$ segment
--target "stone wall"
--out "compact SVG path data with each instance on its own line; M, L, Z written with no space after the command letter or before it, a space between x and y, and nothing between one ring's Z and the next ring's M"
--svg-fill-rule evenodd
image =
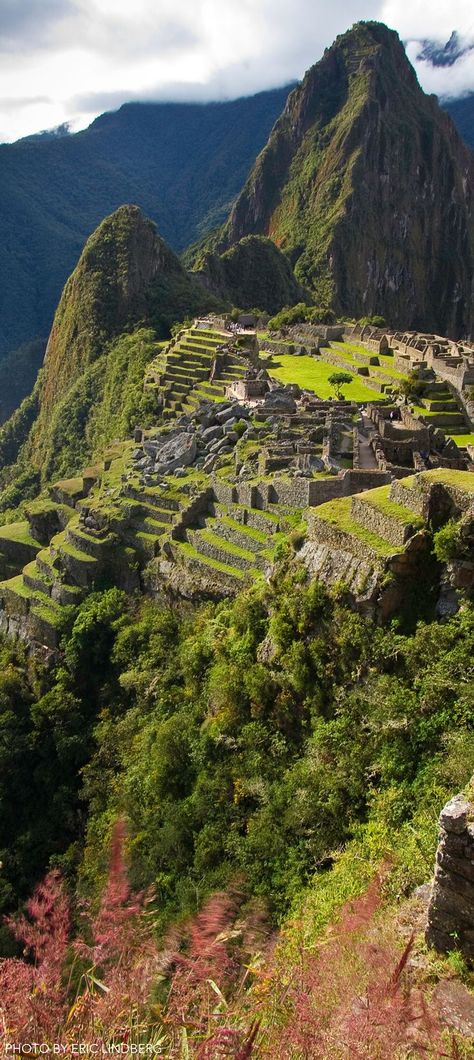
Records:
M426 505L426 495L418 486L411 488L405 486L396 480L392 482L390 493L390 499L395 502L409 509L419 516L424 517Z
M233 486L219 479L216 475L213 480L213 492L216 499L225 504L235 503L264 511L271 504L276 503L297 508L316 507L331 500L361 492L390 482L390 474L373 469L369 471L348 469L335 476L311 479L307 478L289 478L274 476L271 480L255 483L243 482Z
M318 517L317 510L309 516L309 528L311 540L315 541L320 545L327 545L334 552L346 552L362 561L371 562L382 569L384 562L376 551L365 542L356 537L351 535L332 523Z
M344 486L343 496L347 496L383 485L390 483L390 475L383 471L375 470L361 470L355 469L346 471L343 476Z
M197 495L184 507L180 510L178 518L171 530L171 539L184 540L186 528L193 526L199 518L209 512L209 509L214 499L214 490L210 487Z
M462 390L456 391L456 396L462 407L468 420L471 430L474 425L474 401L470 399L468 392Z
M295 344L292 342L288 342L265 339L260 339L258 342L259 350L263 352L267 352L276 356L291 355L295 354Z
M457 948L469 959L474 958L474 803L461 795L456 795L443 809L439 819L440 831L431 896L429 904L426 937L428 944L444 953Z
M432 356L431 359L428 355L428 363L433 369L438 377L452 384L458 390L469 385L474 384L474 369L462 362L458 367L447 365L443 358Z
M396 546L403 546L416 530L412 524L406 524L399 520L390 518L380 509L358 497L354 496L351 503L351 512L356 522L372 533Z
M310 341L323 340L323 342L337 341L342 340L344 333L344 329L343 325L331 325L303 323L292 325L291 332L292 335L307 342Z

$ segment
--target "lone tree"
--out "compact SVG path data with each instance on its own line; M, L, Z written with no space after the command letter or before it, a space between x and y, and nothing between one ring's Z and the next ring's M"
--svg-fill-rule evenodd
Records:
M348 385L352 380L352 375L346 372L341 371L332 373L328 378L328 382L333 389L338 400L343 400L344 398L342 391L342 387Z

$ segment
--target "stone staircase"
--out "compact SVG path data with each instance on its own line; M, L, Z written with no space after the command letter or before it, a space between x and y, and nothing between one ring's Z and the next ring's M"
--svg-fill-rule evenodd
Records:
M172 540L172 553L176 563L188 567L199 581L212 588L212 595L225 595L262 574L272 561L275 549L284 538L290 526L288 515L279 505L269 505L267 511L259 510L243 504L215 500L196 525L187 528L183 540Z
M180 333L150 365L145 380L145 387L161 392L164 414L170 416L183 412L193 411L201 400L221 400L225 395L225 387L245 373L246 365L244 360L231 353L226 356L221 368L216 355L220 347L232 341L230 333L194 327Z
M471 428L455 390L442 381L432 382L426 382L422 395L424 410L419 410L418 415L422 422L438 427L452 435L468 433Z

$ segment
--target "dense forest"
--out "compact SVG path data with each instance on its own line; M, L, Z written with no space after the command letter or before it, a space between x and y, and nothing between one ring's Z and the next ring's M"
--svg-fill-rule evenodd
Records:
M74 901L72 914L79 937L81 900L95 905L103 890L120 884L106 884L110 841L119 820L127 823L116 858L128 858L132 892L148 893L143 931L152 915L154 946L171 924L208 909L216 934L235 917L254 923L253 956L292 910L306 906L304 933L317 934L351 896L363 895L382 866L384 906L408 894L430 877L435 850L437 814L448 794L466 784L474 766L472 706L474 611L467 605L447 623L422 623L409 632L396 623L384 630L346 608L343 588L330 595L317 583L307 581L289 548L270 584L259 584L229 602L190 607L125 598L115 587L90 595L74 617L65 613L62 663L49 672L11 641L2 643L0 840L2 912L12 914L48 869L50 896L32 903L34 913L57 901L60 876ZM132 918L137 916L121 865L121 896L115 903ZM151 1031L154 991L132 1007ZM2 950L18 963L11 922L2 928ZM189 1036L196 1050L207 1034L194 1028L189 1000ZM255 973L239 996L254 1005ZM72 1005L79 984L74 976L62 1003ZM124 1032L117 1012L109 1018L108 1033Z

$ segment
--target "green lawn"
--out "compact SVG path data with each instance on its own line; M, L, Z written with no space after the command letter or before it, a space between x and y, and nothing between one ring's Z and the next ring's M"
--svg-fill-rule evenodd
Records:
M461 447L469 445L474 445L474 433L455 434L451 434L448 432L446 432L448 437L452 437L456 444Z
M357 498L377 509L383 514L390 518L395 519L405 525L412 525L421 528L423 525L423 519L408 508L390 499L390 485L384 485L384 486L371 489L357 495Z
M0 548L2 541L11 541L18 542L40 548L39 544L31 535L28 521L21 521L4 525L0 527Z
M334 396L334 392L328 382L329 376L338 371L337 367L326 363L317 358L307 356L297 357L290 355L278 355L274 366L270 368L271 375L285 383L296 383L302 387L314 391L323 401ZM362 381L362 377L354 376L352 382L343 388L344 397L354 402L371 402L380 401L381 394Z
M422 472L417 475L409 476L399 480L399 484L405 488L412 489L416 485L417 481L438 482L455 487L465 492L474 493L474 473L470 472L444 468L440 468Z

